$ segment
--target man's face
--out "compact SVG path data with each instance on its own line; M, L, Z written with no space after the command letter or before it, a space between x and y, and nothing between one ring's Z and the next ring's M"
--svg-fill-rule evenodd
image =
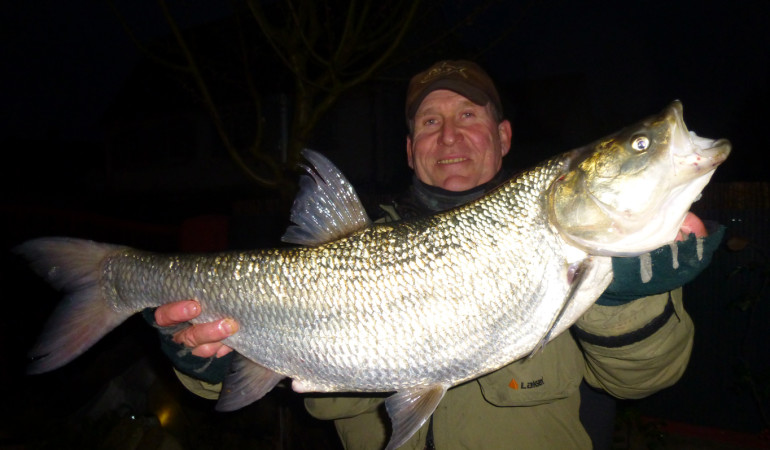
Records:
M414 132L412 137L407 137L407 149L408 163L422 182L451 191L462 191L474 188L491 180L501 168L503 156L509 151L511 140L511 126L509 121L496 122L490 107L477 105L461 95L450 90L436 90L427 95L418 108L414 120Z

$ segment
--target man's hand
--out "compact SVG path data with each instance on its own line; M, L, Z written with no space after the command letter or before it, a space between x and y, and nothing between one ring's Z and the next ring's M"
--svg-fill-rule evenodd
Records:
M218 321L199 324L195 324L175 334L172 340L191 348L193 355L206 358L211 356L222 357L233 350L219 341L238 331L239 327L236 321L232 319L223 319ZM155 320L159 326L171 326L186 322L198 316L201 311L201 306L196 300L186 300L162 305L155 310Z
M676 241L682 241L687 239L691 233L696 235L696 237L703 237L708 234L702 221L692 212L688 212L688 213L684 220L679 233L676 238Z

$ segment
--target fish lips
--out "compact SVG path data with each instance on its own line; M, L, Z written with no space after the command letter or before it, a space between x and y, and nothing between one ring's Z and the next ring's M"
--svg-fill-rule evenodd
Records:
M731 144L728 139L721 138L716 140L699 136L693 131L689 131L683 119L683 106L680 100L675 100L667 107L666 116L671 123L672 132L671 136L673 149L680 149L671 155L676 165L680 168L688 168L696 174L700 174L714 170L727 159L731 151Z

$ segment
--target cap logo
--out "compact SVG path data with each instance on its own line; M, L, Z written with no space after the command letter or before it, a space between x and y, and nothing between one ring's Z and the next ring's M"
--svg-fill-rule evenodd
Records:
M438 67L432 68L419 82L423 84L428 83L439 77L445 77L456 73L467 79L468 77L465 73L466 67L462 66L455 66L444 62Z

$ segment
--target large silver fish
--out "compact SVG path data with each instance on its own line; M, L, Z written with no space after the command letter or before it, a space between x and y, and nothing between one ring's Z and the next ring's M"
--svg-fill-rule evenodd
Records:
M30 374L62 367L135 312L171 301L193 298L200 301L203 312L195 323L230 317L238 321L241 330L225 342L240 354L216 408L231 411L257 400L287 376L297 392L396 392L385 401L394 429L387 449L398 448L427 420L448 388L492 371L528 355L569 327L598 297L612 279L610 256L642 254L674 240L688 209L731 150L728 141L700 138L684 126L681 103L675 102L660 113L588 146L554 157L512 179L479 200L435 216L389 224L371 224L349 184L333 165L314 152L305 153L312 166L291 214L296 225L288 230L284 240L308 246L203 255L161 255L119 246L65 238L42 238L24 243L17 249L47 281L69 293L54 313L31 355Z

